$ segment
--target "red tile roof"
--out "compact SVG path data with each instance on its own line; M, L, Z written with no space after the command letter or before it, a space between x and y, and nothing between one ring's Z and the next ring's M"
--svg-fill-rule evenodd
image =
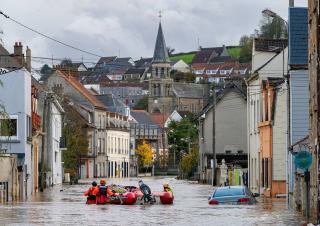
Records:
M150 113L150 118L151 116L152 121L158 125L160 125L160 127L164 127L163 126L170 115L171 114L165 113Z

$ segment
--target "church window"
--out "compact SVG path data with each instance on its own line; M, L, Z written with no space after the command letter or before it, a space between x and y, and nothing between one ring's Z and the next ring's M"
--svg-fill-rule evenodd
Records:
M155 68L155 76L158 77L158 68Z
M164 74L164 68L161 68L161 74L159 75L163 76Z

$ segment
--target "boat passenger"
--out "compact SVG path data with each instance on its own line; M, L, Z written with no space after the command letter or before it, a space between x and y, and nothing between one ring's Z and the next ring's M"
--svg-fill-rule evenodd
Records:
M106 204L108 201L108 197L110 196L114 196L114 194L108 186L106 186L106 182L105 179L101 179L100 181L100 185L97 186L93 192L96 196L97 204Z
M84 194L84 196L87 196L87 200L86 204L96 204L96 195L94 194L93 193L96 187L97 187L97 183L94 181L93 180L92 185Z
M172 189L168 183L164 183L163 186L164 192L171 192L173 195L173 190Z

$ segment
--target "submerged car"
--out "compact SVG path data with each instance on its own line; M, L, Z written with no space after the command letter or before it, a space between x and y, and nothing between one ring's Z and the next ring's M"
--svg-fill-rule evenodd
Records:
M219 187L214 189L213 193L209 198L209 204L213 205L222 204L253 204L257 202L255 198L259 196L259 194L255 194L251 193L249 189L247 187L243 186L227 186L223 187Z

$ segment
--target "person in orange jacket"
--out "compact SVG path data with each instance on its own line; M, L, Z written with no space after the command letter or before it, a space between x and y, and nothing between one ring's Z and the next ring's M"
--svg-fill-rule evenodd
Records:
M97 184L94 180L92 183L92 187L89 188L84 194L84 196L87 196L87 200L86 204L96 204L96 195L94 194L93 193L96 187L97 187Z
M114 196L114 194L110 189L107 185L106 187L106 181L103 179L100 180L100 185L99 185L93 190L93 194L96 195L96 203L99 204L106 204L108 201L108 196Z

